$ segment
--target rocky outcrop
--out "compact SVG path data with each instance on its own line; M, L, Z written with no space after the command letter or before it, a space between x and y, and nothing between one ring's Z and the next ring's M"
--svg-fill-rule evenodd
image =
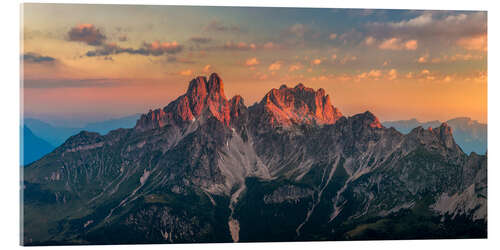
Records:
M466 117L458 117L445 122L452 128L454 139L464 152L468 154L473 152L481 154L485 154L487 149L487 125L478 122ZM383 125L387 127L393 127L404 134L408 133L413 129L420 126L424 128L433 128L439 126L443 122L436 121L420 122L415 119L396 121L388 122L384 122Z
M279 89L273 89L265 95L261 102L251 108L252 112L256 113L255 116L261 116L265 123L273 127L289 127L295 124L315 124L319 125L335 123L343 114L331 104L330 96L325 94L324 89L319 88L316 92L314 89L305 87L303 84L299 84L292 89L283 84Z
M225 125L229 125L231 120L230 113L231 109L230 104L225 95L223 83L219 76L215 73L212 73L207 81L206 77L198 77L190 81L187 92L162 109L150 110L147 114L143 114L137 122L135 129L141 131L163 127L166 125L171 125L182 126L187 123L193 122L201 116L205 112L209 115L214 117Z

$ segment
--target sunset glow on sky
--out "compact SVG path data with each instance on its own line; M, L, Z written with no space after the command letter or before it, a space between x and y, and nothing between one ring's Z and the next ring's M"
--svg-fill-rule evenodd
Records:
M277 88L283 84L294 86L300 82L309 87L322 88L332 97L332 103L348 116L370 110L383 121L416 118L422 121L447 119L465 116L487 123L487 12L341 9L201 7L37 4L23 4L22 42L24 110L25 116L42 117L53 117L92 121L144 112L162 107L186 91L189 80L196 76L217 72L224 81L226 96L242 95L248 107L259 100L272 88Z

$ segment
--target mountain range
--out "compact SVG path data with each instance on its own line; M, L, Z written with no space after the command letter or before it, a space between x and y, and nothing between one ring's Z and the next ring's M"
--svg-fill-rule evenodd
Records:
M473 152L481 154L485 154L487 150L487 125L478 122L466 117L459 117L445 121L452 129L454 138L459 146L460 146L465 153L469 154ZM408 134L413 129L420 126L425 128L438 126L443 122L437 121L420 122L414 118L409 120L391 121L383 122L383 125L387 127L393 127L402 133Z
M21 156L21 166L23 166L39 159L46 154L52 151L55 147L60 145L65 142L68 138L82 131L96 132L102 134L106 134L110 131L119 128L130 128L134 127L136 121L140 114L133 115L91 123L89 123L82 127L74 127L56 126L35 118L26 117L23 121L23 125L21 129L24 131L20 145L23 156Z
M59 126L48 123L32 117L26 117L23 121L24 125L28 127L34 134L53 145L58 146L65 142L70 137L82 131L96 132L102 134L106 134L110 131L119 128L133 128L140 114L134 114L132 115L95 122L89 123L81 127L73 127Z
M456 144L451 127L446 122L430 128L417 127L406 133L385 126L369 111L349 117L343 115L323 89L314 90L301 84L291 87L285 85L271 90L257 103L247 108L241 96L226 98L222 79L215 72L208 77L197 77L190 82L186 93L162 108L150 111L140 116L133 128L113 130L104 135L84 130L71 137L50 153L24 168L22 192L23 208L23 245L106 244L232 242L400 239L483 238L487 237L487 155L467 154Z
M22 131L21 138L20 148L21 156L21 165L23 166L41 158L46 154L52 151L55 147L46 141L40 138L33 133L28 127L24 126L21 130Z

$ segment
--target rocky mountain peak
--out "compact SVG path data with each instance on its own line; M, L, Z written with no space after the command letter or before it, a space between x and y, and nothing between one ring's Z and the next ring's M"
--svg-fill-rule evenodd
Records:
M209 78L209 80L207 84L207 88L209 93L209 95L220 96L225 98L223 82L221 78L219 77L217 73L212 73Z
M454 138L453 137L452 128L446 123L442 123L439 128L433 129L434 132L437 133L437 134L442 142L449 148L453 147L455 144Z
M272 126L282 126L287 127L293 124L300 123L333 124L343 115L340 111L332 105L329 95L325 95L324 89L318 89L317 91L311 88L305 87L301 82L293 88L290 88L285 85L281 85L279 89L273 89L266 94L259 104L259 105L263 107L263 111L269 115L268 119Z
M193 122L206 110L217 119L227 125L230 123L230 105L224 93L223 81L216 73L212 73L207 82L207 78L203 76L198 76L190 81L187 92L162 109L153 110L148 113L141 116L136 125L136 129L143 130L152 129L162 127L168 124L175 124L180 125L187 122Z
M364 127L377 128L381 128L383 127L380 121L374 114L369 111L366 111L366 112L359 114L355 115L353 118L356 120L361 122L364 126Z
M434 127L436 128L429 127L425 129L421 126L413 129L409 134L409 139L415 139L421 143L430 145L437 143L442 145L448 149L455 149L459 146L455 142L452 131L452 129L447 123L443 123L438 127Z

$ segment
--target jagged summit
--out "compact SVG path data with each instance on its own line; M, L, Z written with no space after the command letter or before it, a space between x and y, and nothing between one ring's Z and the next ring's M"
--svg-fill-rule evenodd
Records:
M230 105L224 93L223 81L216 73L212 73L207 82L207 78L203 76L198 76L190 81L187 92L172 102L162 109L155 110L142 115L138 121L135 128L138 130L147 130L162 127L168 124L175 124L179 125L183 123L195 121L205 110L217 119L227 125L230 123Z
M260 111L267 115L268 122L274 126L280 126L287 127L293 124L302 123L331 124L335 123L343 114L331 104L330 96L325 94L325 90L321 88L316 91L314 89L305 87L301 82L293 88L290 88L285 85L281 85L279 89L273 89L267 93L258 105Z
M377 128L381 128L383 127L380 121L374 114L369 111L366 111L366 112L352 116L354 120L362 122L366 127Z
M242 97L238 95L234 96L231 100L227 99L224 92L224 85L222 80L217 73L212 73L208 78L204 76L199 76L191 80L186 93L175 100L162 109L152 110L146 114L143 114L137 123L135 128L142 131L162 127L168 124L174 124L181 125L182 123L193 122L205 112L228 126L243 113L247 113L247 108L244 103ZM321 88L317 90L307 87L303 84L299 83L295 87L291 88L284 84L278 89L273 89L267 93L260 103L251 107L253 113L258 116L263 115L268 125L275 126L288 127L294 124L306 123L309 124L333 124L342 116L341 112L331 104L330 96L325 94L325 90Z
M446 145L446 147L450 148L454 146L456 146L453 136L452 128L445 122L440 125L440 127L433 129L437 134L442 142Z
M414 128L409 134L409 138L415 139L424 144L430 144L433 142L437 142L443 145L447 148L451 149L452 148L458 148L458 146L455 142L453 135L452 128L446 123L442 123L439 127L432 128L432 127L425 128L421 126Z

